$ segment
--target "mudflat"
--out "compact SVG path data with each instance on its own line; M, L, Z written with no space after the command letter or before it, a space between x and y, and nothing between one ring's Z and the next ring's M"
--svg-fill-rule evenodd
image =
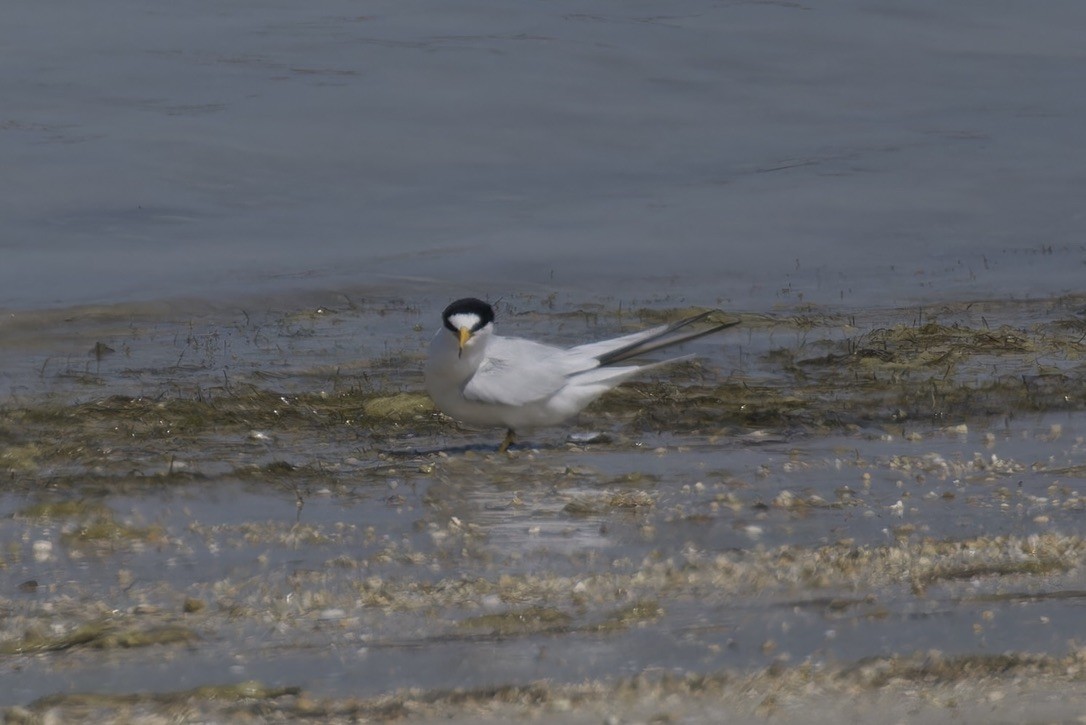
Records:
M808 306L769 313L738 313L742 326L688 346L700 356L606 395L566 429L539 430L505 456L495 453L502 432L463 429L435 412L421 390L421 354L432 329L424 312L401 299L376 299L260 313L217 310L178 321L157 313L74 313L24 334L26 370L0 411L1 515L0 668L6 717L173 718L507 720L530 716L568 722L643 720L769 720L910 719L1071 718L1083 706L1066 688L1081 677L1080 614L1084 591L1081 481L1086 474L1084 297L983 301L843 314ZM618 308L523 296L498 304L504 332L574 344L689 314L689 307Z

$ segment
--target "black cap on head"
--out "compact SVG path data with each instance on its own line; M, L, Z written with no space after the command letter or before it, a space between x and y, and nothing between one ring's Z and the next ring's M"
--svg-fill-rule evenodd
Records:
M472 332L476 332L487 324L494 321L494 311L490 304L476 298L463 298L453 302L447 306L442 314L444 326L455 333L459 331L450 321L450 317L460 314L475 314L480 321L472 327Z

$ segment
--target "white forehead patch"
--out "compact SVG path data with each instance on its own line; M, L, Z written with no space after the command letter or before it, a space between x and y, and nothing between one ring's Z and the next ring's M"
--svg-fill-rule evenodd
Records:
M450 324L457 329L466 328L473 331L477 325L481 322L480 316L474 313L466 312L468 313L459 313L452 315L448 318Z

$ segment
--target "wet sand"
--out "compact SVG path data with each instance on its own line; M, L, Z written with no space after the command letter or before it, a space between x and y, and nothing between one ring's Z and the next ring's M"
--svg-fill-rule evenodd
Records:
M500 431L465 430L432 411L418 376L432 305L378 298L260 313L203 309L185 322L105 308L68 316L26 337L25 371L0 413L0 463L8 483L1 496L0 659L7 717L350 719L544 718L559 721L716 720L723 712L741 721L916 719L1064 719L1083 703L1056 695L1080 677L1086 454L1083 297L961 303L843 313L808 306L775 313L735 313L743 326L688 346L700 359L622 387L594 405L567 429L539 430L507 456L495 453ZM567 343L613 334L690 313L689 308L615 308L558 298L514 297L498 305L504 330Z

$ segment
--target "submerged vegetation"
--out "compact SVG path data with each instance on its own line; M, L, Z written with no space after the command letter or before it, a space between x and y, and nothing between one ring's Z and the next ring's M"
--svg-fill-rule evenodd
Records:
M741 316L744 325L723 342L734 365L703 359L674 366L669 372L628 384L607 395L582 416L582 423L629 432L673 431L683 433L731 434L753 428L833 430L852 425L949 425L986 417L1086 408L1086 323L1079 314L1052 315L1077 306L1073 298L1057 303L1020 303L1015 324L992 325L988 318L1007 311L1007 302L995 310L980 304L944 308L938 318L929 310L924 321L863 328L855 318L811 315L785 317ZM399 363L378 377L370 370L348 385L341 367L331 371L298 371L286 388L310 387L306 392L277 390L259 371L249 381L237 380L217 388L190 381L192 396L163 390L154 395L111 394L73 403L67 398L8 404L0 410L0 469L16 481L109 466L110 460L123 459L133 476L193 474L190 462L205 441L242 437L249 448L289 437L357 437L359 450L399 446L405 441L437 436L456 429L437 414L419 387L420 348L395 354ZM640 313L637 324L673 317ZM214 362L201 372L214 378Z

